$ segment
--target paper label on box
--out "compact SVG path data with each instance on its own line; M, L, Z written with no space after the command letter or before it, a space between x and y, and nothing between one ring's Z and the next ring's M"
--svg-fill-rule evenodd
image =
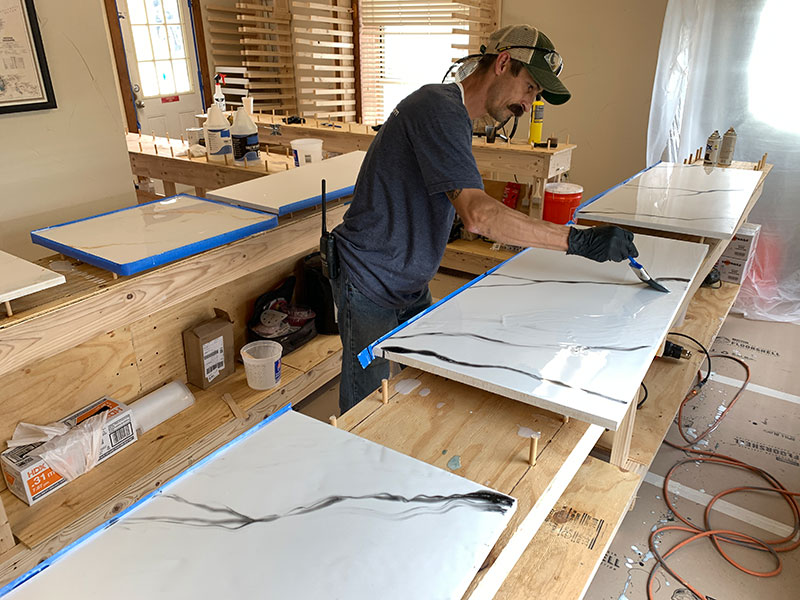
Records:
M202 348L204 372L206 378L209 382L214 380L220 372L225 368L224 355L223 337L220 336L204 344Z
M134 428L130 414L127 414L107 427L101 440L101 446L99 458L101 460L115 453L118 449L127 445L134 441Z

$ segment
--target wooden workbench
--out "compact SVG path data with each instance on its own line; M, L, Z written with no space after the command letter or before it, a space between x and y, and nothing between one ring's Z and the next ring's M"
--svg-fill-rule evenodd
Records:
M65 271L66 284L22 298L13 317L0 318L0 438L10 439L17 422L46 423L59 419L106 394L125 403L174 380L186 380L181 332L194 324L213 317L215 307L225 310L234 321L235 348L245 343L245 324L256 298L295 272L301 259L319 246L319 216L292 219L275 229L143 273L114 280L106 271L55 256L41 263ZM32 506L27 506L0 483L0 587L100 524L288 402L298 402L340 373L341 348L338 336L321 337L285 358L280 387L265 392L248 389L241 365L235 374L204 391L195 388L196 404L141 436L136 443ZM242 420L221 398L227 392L247 417ZM339 224L345 209L340 205L329 211L331 225Z
M522 600L534 597L577 600L583 595L629 507L697 371L702 355L697 352L690 361L656 360L645 378L651 394L637 415L629 461L625 470L588 455L597 428L573 419L566 423L559 415L408 367L390 381L390 400L384 406L377 391L338 420L339 426L366 438L439 467L452 470L452 458L458 455L460 466L455 473L518 498L518 510L464 599L472 596L489 572L494 578L505 572L495 598ZM691 303L682 327L676 328L710 346L738 292L739 286L724 283L720 289L702 288ZM536 466L527 465L529 441L517 434L522 426L541 432ZM504 551L513 554L516 544L521 544L519 560L493 567ZM421 382L413 392L405 394L396 392L397 383L411 378ZM533 532L533 541L521 543Z
M656 361L646 377L651 396L636 418L627 471L587 455L594 444L606 447L599 428L572 419L566 423L557 415L408 368L393 379L390 402L384 406L376 393L339 419L339 427L443 468L457 454L460 464L455 473L518 497L520 507L467 594L498 588L497 598L580 598L599 564L697 369L699 354L690 361ZM124 401L136 398L168 381L185 378L180 331L212 315L212 307L224 308L236 321L236 347L244 343L244 321L254 298L293 272L299 259L318 245L319 218L299 218L273 230L137 275L116 280L100 269L73 263L65 285L22 298L16 315L0 320L0 430L7 440L18 421L49 422L105 394ZM196 390L197 404L142 436L137 443L30 508L3 488L0 497L0 586L107 520L286 403L300 400L339 373L341 354L338 338L322 338L286 358L280 388L258 393L247 388L242 371L203 392ZM682 330L710 346L739 288L725 283L719 290L700 289L690 304ZM535 466L527 465L529 441L518 434L520 425L542 432ZM430 394L398 394L393 386L400 380L417 377ZM242 420L220 398L227 391L247 417ZM340 220L345 209L338 207L329 214L333 226Z
M490 144L483 138L473 138L473 152L479 171L484 179L499 181L508 181L532 185L532 200L529 204L529 211L532 215L537 210L541 213L542 203L536 199L542 199L544 186L549 181L558 181L570 168L573 151L578 147L574 144L561 143L555 148L533 148L526 144L512 144L500 141ZM283 117L263 114L254 115L259 131L259 139L262 144L288 146L292 140L311 137L323 140L323 148L327 151L341 153L368 149L376 134L371 127L355 123L330 122L306 118L306 123L289 125L282 122Z
M293 161L286 152L278 153L270 153L262 152L260 159L246 167L230 164L207 161L205 156L190 158L186 155L188 144L182 140L143 134L126 133L126 137L132 173L140 181L145 178L163 181L165 195L169 196L177 194L176 183L193 187L195 195L202 197L209 191L289 169L294 167ZM143 194L140 199L145 201L155 198L150 195Z
M308 118L304 125L285 125L281 116L253 115L259 129L260 142L272 151L263 153L258 163L246 167L207 161L205 157L189 158L184 155L188 145L182 140L128 132L126 138L133 175L140 181L148 178L162 181L166 196L177 194L176 183L193 187L196 195L203 197L207 191L293 168L294 164L287 151L292 140L309 137L321 138L326 152L343 153L359 150L367 150L376 133L369 127L354 123L329 123ZM500 141L489 145L483 138L473 138L473 152L482 178L493 181L513 181L531 186L527 209L529 214L541 217L544 184L550 181L559 181L570 169L572 154L577 145L561 143L557 148L532 148L527 145L510 144ZM156 196L141 192L140 201L152 200Z
M663 441L682 401L688 391L703 360L703 354L696 351L689 360L656 359L644 379L649 391L647 402L636 413L622 470L593 457L588 458L560 498L529 546L498 592L496 598L511 599L528 598L531 590L537 590L537 597L575 599L582 598L614 535ZM692 239L709 245L709 252L687 296L685 316L682 323L673 326L671 330L691 335L707 347L711 346L738 293L739 285L723 283L719 289L700 288L701 282L724 250L725 244L717 240ZM458 240L448 245L442 263L447 273L437 275L437 294L443 295L465 283L470 277L459 278L457 273L480 274L515 254L506 250L493 250L490 242ZM607 430L598 441L594 454L612 456L616 434ZM739 224L744 222L761 194L764 181L772 166L767 164ZM755 163L734 163L734 168L754 169ZM651 230L641 230L643 234L662 235Z

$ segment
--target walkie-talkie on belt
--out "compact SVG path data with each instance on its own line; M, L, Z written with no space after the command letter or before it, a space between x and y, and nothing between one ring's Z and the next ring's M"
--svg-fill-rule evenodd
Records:
M335 239L333 235L327 231L326 218L326 180L322 178L321 184L322 234L320 240L320 254L323 274L331 280L337 279L338 274L338 266L335 245Z

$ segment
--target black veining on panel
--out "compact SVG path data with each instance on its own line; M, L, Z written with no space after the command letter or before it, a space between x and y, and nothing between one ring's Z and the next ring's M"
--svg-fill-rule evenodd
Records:
M670 220L685 221L729 221L733 220L733 217L722 217L718 216L714 217L683 217L671 216L660 214L655 214L639 212L632 212L617 210L590 210L592 211L580 210L580 216L589 216L594 214L629 215L640 217L647 217Z
M126 519L127 523L140 522L153 522L200 527L208 527L237 530L259 523L269 523L288 517L299 516L318 511L348 501L374 500L388 502L416 505L397 513L389 513L380 515L393 520L404 520L422 514L443 514L458 508L470 508L485 512L505 514L514 504L513 498L490 490L480 490L475 492L447 495L419 495L408 498L400 495L385 493L362 495L335 495L324 498L308 506L298 506L282 514L273 514L257 517L247 515L227 506L213 506L203 503L195 502L173 494L165 494L161 497L188 505L208 513L207 517L179 516L160 516ZM367 513L376 512L360 506L357 510Z
M747 190L741 188L723 189L698 190L687 188L683 188L671 186L652 186L630 183L625 185L626 188L633 188L651 190L687 192L683 194L670 194L674 197L691 196L713 193L721 193L746 192Z
M471 287L476 288L509 287L518 287L536 284L578 284L601 285L634 286L638 286L642 285L642 281L577 281L563 280L535 279L501 273L493 273ZM490 277L504 277L521 281L523 283L484 283ZM665 281L685 282L688 283L691 279L680 277L659 277L653 279L660 282Z
M545 348L552 349L573 348L581 350L600 351L608 351L631 352L647 349L650 346L644 345L626 347L606 346L587 346L575 344L526 344L516 343L484 336L479 334L462 332L437 332L424 332L405 335L395 335L390 338L393 340L410 339L420 337L430 336L449 337L468 337L484 341L496 343L506 346L525 348Z
M436 358L444 362L452 364L479 369L496 369L505 370L517 373L538 381L555 385L567 389L577 390L587 394L623 404L627 403L623 400L618 399L603 394L582 388L570 385L561 381L545 378L539 375L505 365L499 365L471 363L450 358L431 350L419 349L411 349L395 346L381 346L382 352L393 352L399 354L416 354Z

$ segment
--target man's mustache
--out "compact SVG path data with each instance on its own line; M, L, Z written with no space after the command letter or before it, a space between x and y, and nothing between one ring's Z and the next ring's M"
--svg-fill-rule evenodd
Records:
M524 113L524 108L519 104L512 104L507 107L512 113L515 117L521 117Z

